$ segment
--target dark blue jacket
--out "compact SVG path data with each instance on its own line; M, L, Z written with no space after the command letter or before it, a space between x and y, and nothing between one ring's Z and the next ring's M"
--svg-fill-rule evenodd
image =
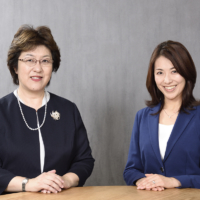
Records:
M164 160L162 161L159 148L158 137L158 133L159 115L150 115L157 112L160 108L160 104L153 108L148 107L141 110L137 113L134 124L128 157L128 160L124 172L124 178L128 186L129 185L134 185L134 182L139 179L145 177L146 173L160 174L169 177L173 177L179 180L183 188L200 188L200 106L197 106L193 111L187 111L191 114L188 114L181 112L178 116L169 139L167 145Z
M65 99L50 93L50 99L47 105L47 111L46 120L41 129L41 131L45 149L45 155L44 172L45 172L55 169L57 174L61 176L68 172L72 172L78 175L79 179L79 186L82 186L90 175L93 169L94 164L94 160L92 156L86 131L79 112L75 104ZM38 131L32 131L28 129L22 118L16 97L13 93L12 93L0 99L0 194L4 191L12 178L16 176L21 176L31 178L33 178L41 174L40 161L40 155L39 136ZM33 128L37 127L36 110L21 103L22 109L26 120L29 126ZM40 124L42 123L45 110L45 105L37 111ZM60 114L60 120L55 120L49 115L53 111L58 111Z

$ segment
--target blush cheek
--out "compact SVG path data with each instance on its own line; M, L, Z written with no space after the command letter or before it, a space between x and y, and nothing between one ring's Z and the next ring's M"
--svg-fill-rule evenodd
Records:
M155 80L157 88L160 90L163 90L163 88L159 82Z
M157 86L158 87L162 87L160 86L162 82L162 80L156 76L155 77L155 82Z

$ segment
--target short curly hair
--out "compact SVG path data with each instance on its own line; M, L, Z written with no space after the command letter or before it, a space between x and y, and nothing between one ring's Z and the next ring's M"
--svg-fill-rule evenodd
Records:
M60 58L60 50L55 41L51 33L51 31L48 27L44 26L40 26L34 29L33 26L29 25L22 25L14 36L14 38L9 49L7 59L7 65L10 71L13 81L14 84L19 85L19 81L18 76L15 72L15 69L18 69L18 59L21 54L21 52L23 52L31 50L40 45L43 45L49 49L52 55L53 63L53 67L52 71L56 72L59 68L61 59ZM47 85L47 87L50 83L50 80Z

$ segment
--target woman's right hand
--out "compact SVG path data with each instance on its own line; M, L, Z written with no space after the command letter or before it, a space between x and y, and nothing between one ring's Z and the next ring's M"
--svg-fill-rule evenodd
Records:
M35 178L31 179L29 179L29 181L26 185L26 191L36 192L40 191L44 193L56 193L61 191L61 190L64 186L64 181L60 176L56 174L56 170L52 170L48 172L45 172Z
M151 189L146 189L145 187L145 190L160 191L163 191L165 188L161 186L157 187L155 187ZM149 174L145 176L148 176L143 178L142 178L138 180L137 181L136 183L137 189L141 189L138 187L138 184L148 177L149 176L153 175L154 174Z

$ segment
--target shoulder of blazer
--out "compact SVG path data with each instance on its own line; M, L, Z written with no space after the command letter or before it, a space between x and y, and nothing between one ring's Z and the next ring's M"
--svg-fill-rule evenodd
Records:
M160 107L160 103L155 106L153 107L146 107L138 111L137 114L138 117L145 116L147 116L155 113L159 111Z
M0 99L0 104L4 105L12 103L16 98L14 94L13 93L13 92L1 98Z
M50 99L51 105L56 105L56 107L66 111L67 110L69 112L74 112L77 108L76 104L67 99L64 98L49 92L50 96Z
M12 108L18 106L17 100L14 94L13 93L13 92L1 98L0 99L0 112L6 112L4 113L9 112L10 112L11 109L12 111Z
M195 107L195 108L198 115L200 116L200 105L198 106Z
M64 98L64 97L59 96L50 92L49 91L50 96L50 100L53 100L51 101L56 102L60 104L65 104L69 105L74 106L74 103L69 100Z
M136 115L135 119L137 122L138 123L139 123L144 120L144 121L148 119L150 116L150 118L154 116L152 114L156 113L159 109L160 108L160 104L156 105L157 106L150 108L152 107L146 107L138 111Z
M187 111L190 113L194 113L196 117L195 117L198 122L199 127L200 125L199 121L200 123L200 105L195 107L194 106L194 110ZM199 130L199 132L200 132L200 131Z
M49 92L50 94L50 104L52 107L56 107L57 109L61 110L65 113L72 114L74 116L78 113L80 116L79 110L76 105L76 104L70 101L69 100L54 94Z

